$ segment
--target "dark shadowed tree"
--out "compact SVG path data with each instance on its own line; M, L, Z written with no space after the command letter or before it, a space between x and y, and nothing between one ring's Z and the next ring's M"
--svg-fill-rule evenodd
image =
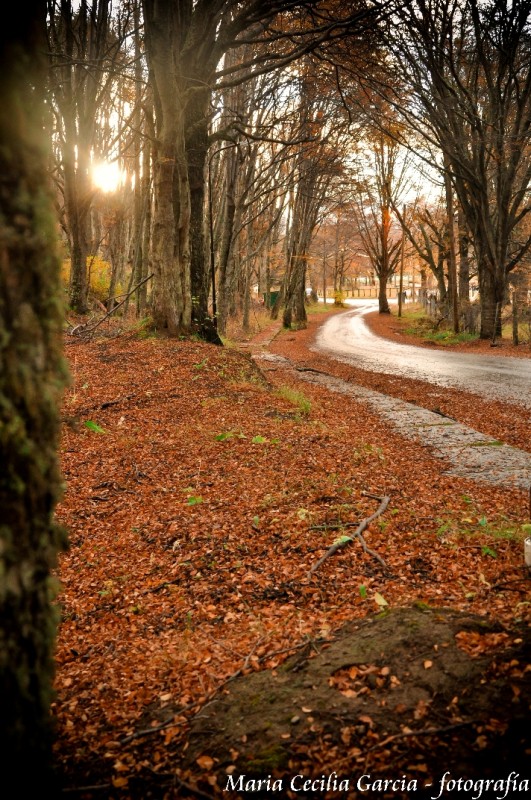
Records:
M11 797L47 797L52 783L51 756L52 731L50 709L52 697L53 655L56 627L51 573L65 538L52 517L61 488L56 452L59 429L58 405L66 373L61 353L61 294L59 286L59 263L55 251L56 236L47 181L47 151L45 113L41 80L47 68L41 59L45 52L45 0L28 0L11 6L9 23L0 31L0 456L2 463L0 474L0 742L4 786L11 786Z

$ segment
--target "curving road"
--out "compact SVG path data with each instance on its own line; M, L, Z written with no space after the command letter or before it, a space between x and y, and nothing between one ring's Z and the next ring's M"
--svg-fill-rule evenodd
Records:
M424 381L445 387L460 388L490 399L515 403L531 409L531 359L463 354L399 344L374 335L363 320L364 315L377 309L377 301L352 301L353 309L330 318L321 328L316 341L316 349L336 359L370 371L401 376Z

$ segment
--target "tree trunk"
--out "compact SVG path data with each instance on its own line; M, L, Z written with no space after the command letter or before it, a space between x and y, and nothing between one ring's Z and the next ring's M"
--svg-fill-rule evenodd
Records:
M519 345L519 306L518 289L514 286L512 294L512 340L514 345L517 346Z
M178 11L171 3L161 3L144 1L144 15L146 46L151 78L154 88L157 144L155 148L153 193L154 197L152 232L152 263L153 269L152 314L155 327L161 332L173 336L190 334L192 318L190 230L191 200L186 147L186 77L178 73L179 23Z
M154 169L154 198L152 255L154 278L152 300L153 321L157 329L172 336L189 333L191 325L190 256L190 200L188 180L184 162L185 154L183 132L176 120L175 125L170 125L164 142L159 150Z
M186 143L186 147L190 185L191 221L191 270L192 314L193 320L198 326L200 330L209 318L208 302L210 285L210 273L206 256L205 241L205 169L208 151L208 119L207 115L209 94L204 92L198 92L188 104L189 112L189 131Z
M378 273L379 281L379 290L378 297L380 314L390 314L390 309L387 297L387 285L390 275L390 260L389 256L391 220L389 202L386 196L381 209L381 251L380 268ZM388 182L386 182L384 187L388 188Z
M290 262L285 289L284 297L285 307L283 317L283 327L290 328L293 323L297 329L307 328L307 316L305 302L305 293L306 271L307 264L305 256L306 248L299 246L295 248L295 252Z
M503 292L498 291L492 272L487 266L481 269L478 269L481 316L480 339L490 339L494 341L497 336L501 335L501 305L503 297Z
M306 260L303 258L302 263L296 273L296 282L293 294L292 306L293 310L293 321L297 329L302 329L307 327L306 296L305 288L307 268Z
M144 219L143 224L141 279L146 278L151 272L150 264L151 242L152 208L151 195L152 173L152 145L147 140L144 144L142 159L142 190ZM152 142L155 137L155 133L153 117L153 106L151 92L148 92L148 97L145 105L146 121L146 127ZM136 293L137 301L137 313L140 317L144 314L148 300L147 283L144 283Z
M464 215L461 207L459 205L458 210L459 261L458 283L459 289L459 313L466 331L469 329L469 323L471 319L470 308L470 258L469 253L470 243L470 239Z
M242 166L240 151L236 148L227 148L223 154L222 167L225 174L225 179L223 185L224 201L224 211L222 225L219 265L219 329L221 333L225 333L227 322L234 310L235 294L237 279L233 249L234 242L235 220L237 208L236 187L239 172Z
M420 271L419 301L425 306L427 295L428 290L427 277L427 273L425 268L420 268L419 273Z
M0 477L0 751L2 755L4 784L14 786L18 797L56 796L53 785L51 758L52 729L50 707L53 696L53 651L57 619L51 575L58 551L65 546L64 534L52 520L61 485L56 452L59 434L58 406L66 372L61 353L61 296L59 262L55 249L57 236L51 213L52 204L47 185L43 91L40 82L45 70L39 56L46 51L44 38L36 34L44 31L45 3L29 0L26 4L12 6L9 26L3 26L0 38L0 218L0 451L3 467Z
M250 299L250 291L251 267L248 263L242 277L243 279L243 288L242 295L243 293L242 304L243 308L242 325L244 332L250 332L250 312L251 308Z
M70 273L69 302L72 309L81 314L85 313L88 309L87 301L88 297L87 259L89 255L88 228L88 217L86 211L86 201L82 202L81 193L88 189L79 169L73 165L76 157L72 146L70 156L65 156L64 179L65 207L68 224L70 248Z
M449 305L449 297L447 285L445 278L445 264L447 264L448 258L447 250L440 248L437 259L437 269L435 275L437 281L438 293L439 298L438 303L439 308L444 316L449 316L450 312Z
M456 253L455 239L454 216L453 190L448 158L444 155L444 167L445 165L444 178L446 207L448 222L448 289L453 329L455 333L459 333L459 308L458 299Z
M136 0L133 7L134 20L135 72L135 103L133 125L134 130L132 146L133 150L134 178L134 194L132 232L132 250L131 254L133 281L134 285L140 284L143 278L144 253L143 248L143 231L145 222L147 201L146 189L149 191L149 183L146 187L141 168L146 163L142 161L143 149L149 149L148 140L142 141L141 132L142 117L141 108L143 93L140 29L140 1ZM142 301L139 290L136 297L136 309L139 314ZM127 315L128 303L123 314Z
M388 276L386 275L385 277L381 274L379 278L379 289L378 293L379 313L382 314L391 314L387 296L387 284Z
M125 230L126 224L125 219L124 198L116 197L113 203L112 211L108 215L111 221L108 232L109 252L109 256L111 264L111 270L109 290L109 294L107 302L107 310L112 310L116 304L115 297L118 285L125 278L126 256L126 241ZM133 273L130 279L134 279L134 266Z

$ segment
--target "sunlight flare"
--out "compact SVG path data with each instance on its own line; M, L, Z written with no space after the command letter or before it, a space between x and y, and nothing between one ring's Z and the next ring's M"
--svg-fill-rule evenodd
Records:
M118 162L108 162L104 161L93 164L92 171L92 179L95 187L106 193L110 193L116 191L124 182L125 175L123 170L119 166Z

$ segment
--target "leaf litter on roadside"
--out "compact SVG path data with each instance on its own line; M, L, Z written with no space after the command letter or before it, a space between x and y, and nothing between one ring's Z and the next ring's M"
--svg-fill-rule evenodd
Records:
M59 564L61 622L57 652L56 757L72 783L108 778L118 790L142 770L175 773L175 752L186 745L188 719L235 676L278 667L302 645L377 610L418 603L431 607L450 606L493 618L506 627L529 617L519 536L495 537L496 528L517 531L527 513L523 492L482 486L443 475L437 461L387 428L363 404L329 394L322 387L295 385L293 377L278 368L264 380L246 355L193 341L141 340L124 337L76 345L76 384L88 388L64 395L65 414L83 421L84 428L64 426L61 453L66 489L57 517L69 530L70 548ZM375 511L372 496L390 495L391 509L364 532L371 549L385 559L385 570L355 541L335 553L310 580L307 572L343 531ZM348 673L343 691L361 692L369 676L388 685L393 676L367 665L368 674ZM287 385L311 400L311 412L294 415L289 396L272 390ZM505 639L476 639L469 635L458 642L470 650L503 647ZM476 519L489 519L475 538L461 532L459 520L471 517L471 506ZM119 744L139 730L160 727L157 738L147 746L134 739L126 747ZM288 347L310 359L307 331ZM322 740L322 764L333 764L336 752ZM214 767L208 752L196 764L205 773ZM439 533L445 520L453 530L450 539ZM495 412L489 422L491 435L497 435ZM450 414L457 401L451 393ZM332 520L340 529L326 530Z

